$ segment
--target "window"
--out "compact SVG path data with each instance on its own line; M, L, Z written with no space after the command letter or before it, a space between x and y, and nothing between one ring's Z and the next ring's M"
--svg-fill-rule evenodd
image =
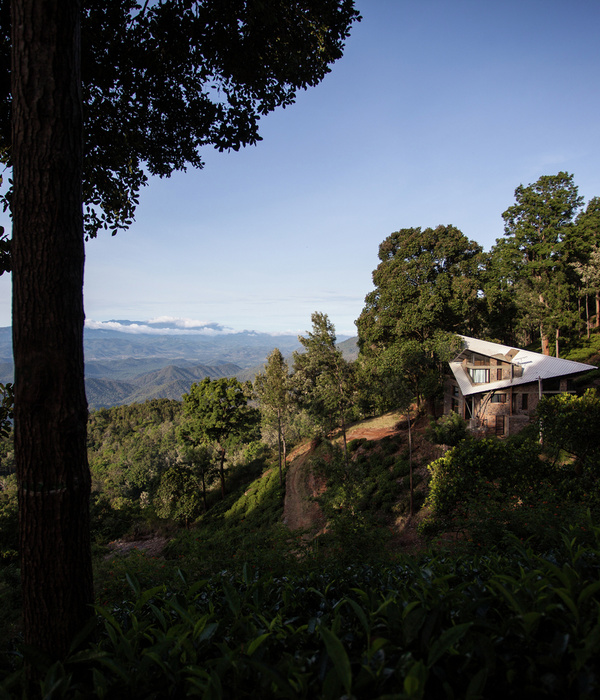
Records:
M497 393L492 395L491 402L494 403L506 403L506 395L505 393L497 394Z
M496 371L496 380L498 381L503 379L503 370L500 368L499 367Z
M468 370L472 382L476 384L481 383L488 383L490 380L490 369L475 369L471 368Z
M544 379L543 382L543 392L560 392L560 377L554 377L556 378Z
M522 402L521 404L522 410L527 410L528 408L528 395L527 393L523 393L522 396Z

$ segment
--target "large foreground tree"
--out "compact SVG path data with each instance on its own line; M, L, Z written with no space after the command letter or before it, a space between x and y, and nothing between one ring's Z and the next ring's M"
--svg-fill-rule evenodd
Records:
M89 617L93 599L88 514L90 480L86 454L87 409L84 389L82 288L84 256L83 203L89 236L105 225L113 229L129 225L146 172L163 176L188 164L202 166L198 148L210 144L223 151L258 141L258 117L292 102L297 90L318 83L341 54L350 25L356 18L352 0L278 0L266 3L165 0L141 4L132 0L89 0L83 6L76 0L11 0L10 37L6 2L0 6L0 105L0 158L13 168L13 189L8 197L13 215L13 325L15 368L15 450L19 488L21 557L25 639L54 657L63 657L73 636ZM12 69L6 61L12 45Z
M64 655L73 636L92 613L93 592L89 529L90 477L86 453L87 406L83 381L83 302L82 295L84 252L81 193L83 141L80 78L79 3L66 0L13 0L13 50L13 122L12 145L13 175L13 338L15 369L15 452L19 493L21 570L25 640L53 655Z

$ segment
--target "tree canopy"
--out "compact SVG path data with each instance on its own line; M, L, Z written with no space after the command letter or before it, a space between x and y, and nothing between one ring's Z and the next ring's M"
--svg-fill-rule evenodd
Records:
M364 308L357 321L361 353L385 348L394 342L407 340L425 341L438 330L454 332L473 330L478 322L479 267L482 261L482 248L453 226L439 226L434 229L409 228L400 230L387 237L379 247L380 264L373 273L374 291L367 295Z
M516 274L520 282L518 301L527 324L539 329L542 345L542 352L549 354L549 338L552 333L558 337L561 328L568 327L573 320L569 316L570 306L567 263L565 243L574 228L575 217L583 202L571 174L560 171L557 175L543 176L528 186L519 185L515 191L515 203L503 213L508 247L516 253Z
M179 432L183 442L194 446L214 444L219 453L219 467L222 495L225 493L224 463L226 459L226 453L232 442L251 435L256 430L259 419L258 410L248 405L250 394L250 386L243 384L234 378L223 378L215 380L207 378L192 385L188 394L183 395L184 413L187 419Z
M279 349L275 348L268 357L264 373L257 374L254 383L254 391L258 398L260 408L264 421L268 424L274 424L277 430L280 486L283 482L282 471L282 461L285 462L286 450L286 428L292 402L290 375L288 366Z
M318 84L341 55L351 26L359 17L352 0L304 0L297 2L248 3L242 0L220 3L203 0L162 0L152 3L133 0L89 0L83 4L81 20L82 91L85 140L83 191L86 235L95 236L102 227L114 232L131 224L141 188L147 183L148 175L168 176L175 170L204 166L200 150L207 146L222 150L236 149L259 142L259 118L279 107L292 104L298 91ZM10 70L10 3L3 3L0 12L0 160L6 165L12 165Z
M356 322L361 358L371 376L393 400L401 374L408 382L414 400L433 399L439 389L441 376L441 363L447 359L448 349L454 348L453 337L456 332L475 333L481 321L481 269L484 259L481 247L453 226L439 226L434 229L409 228L399 230L386 238L379 247L379 265L373 273L374 290L366 296L364 308Z
M304 408L327 429L337 427L341 428L344 445L344 451L347 456L346 441L346 427L348 412L355 402L355 388L353 367L344 358L341 351L336 347L335 327L326 314L315 311L311 316L313 330L297 338L304 348L304 352L294 352L293 375L293 386L299 405Z

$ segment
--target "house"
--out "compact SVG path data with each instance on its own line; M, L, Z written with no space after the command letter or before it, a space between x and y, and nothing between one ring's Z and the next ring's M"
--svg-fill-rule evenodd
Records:
M552 357L496 343L460 336L464 342L464 350L449 363L452 375L447 381L444 394L444 415L454 411L467 420L472 431L503 436L517 433L529 422L541 395L573 391L572 378L576 375L596 369L593 365Z

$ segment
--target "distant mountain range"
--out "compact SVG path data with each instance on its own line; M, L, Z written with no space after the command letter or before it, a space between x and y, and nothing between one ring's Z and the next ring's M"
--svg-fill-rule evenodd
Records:
M192 384L206 377L213 379L236 375L241 381L250 380L261 371L268 356L276 346L287 358L302 347L294 335L274 335L252 331L226 332L211 327L203 330L187 329L163 322L151 325L147 322L113 321L102 325L115 327L86 328L84 335L86 390L90 409L141 402L154 398L170 398L179 400ZM0 328L0 382L13 381L12 344L11 327ZM355 337L338 344L348 359L354 359L358 355Z

